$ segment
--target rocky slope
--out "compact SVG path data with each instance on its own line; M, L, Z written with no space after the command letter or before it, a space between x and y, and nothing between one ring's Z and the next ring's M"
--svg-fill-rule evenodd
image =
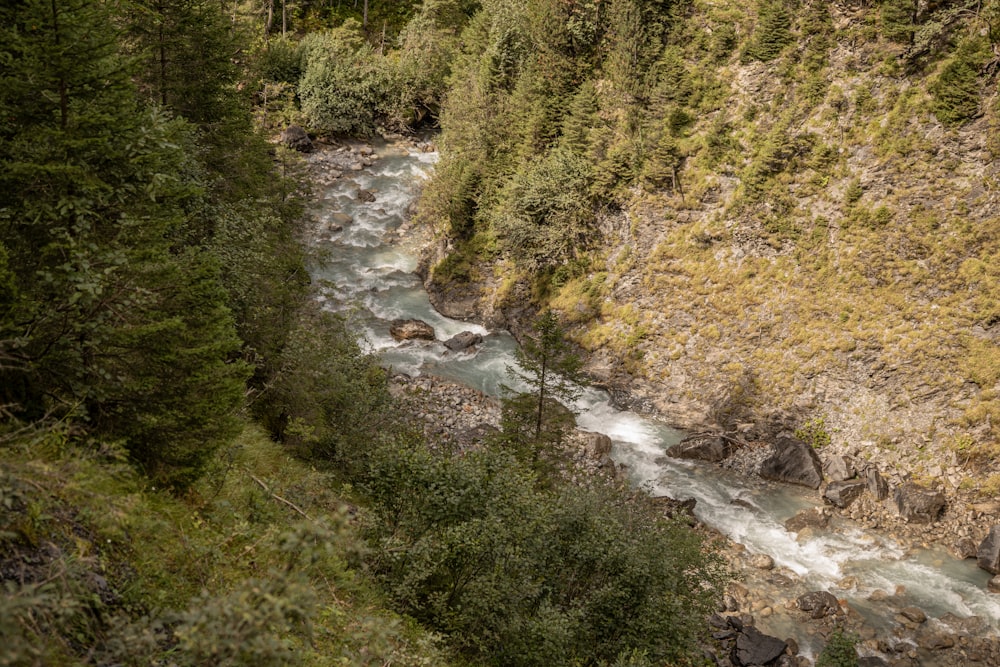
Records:
M824 458L843 455L881 470L894 488L909 479L938 487L949 496L949 513L989 520L995 511L981 504L1000 487L996 460L1000 422L1000 362L997 271L1000 243L998 168L995 161L995 60L989 44L975 62L975 114L957 123L942 112L939 91L967 45L991 32L989 7L972 3L916 3L913 38L890 41L886 12L862 2L799 3L792 44L768 61L746 57L772 3L693 2L677 31L686 44L672 47L699 96L684 107L692 120L678 135L680 187L653 187L639 181L621 198L621 206L603 207L593 227L600 239L585 267L540 288L536 278L507 253L480 253L470 279L431 269L457 253L448 231L428 263L431 288L445 313L521 330L539 308L555 307L588 355L591 374L630 396L633 407L646 408L685 428L772 424L822 445ZM738 48L709 63L701 46L726 29L733 29ZM611 118L604 99L599 112Z

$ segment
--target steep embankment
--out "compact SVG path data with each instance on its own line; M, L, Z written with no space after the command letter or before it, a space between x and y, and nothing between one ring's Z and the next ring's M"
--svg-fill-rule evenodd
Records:
M623 20L611 6L596 55L580 56L526 28L525 37L546 55L524 60L510 93L471 74L455 77L486 110L498 139L473 138L455 91L444 119L444 162L422 208L449 240L431 276L444 300L463 300L463 314L516 323L525 306L557 308L591 358L591 370L683 425L778 420L814 441L877 463L880 468L987 495L997 486L992 460L1000 427L997 256L1000 251L995 153L995 18L992 3L831 3L764 0L756 3L632 3L647 19L627 77L617 57ZM534 74L555 52L575 64L579 79L564 85ZM527 121L517 109L530 96L550 103ZM563 193L579 193L586 213L563 202ZM518 251L527 243L549 243L549 254ZM574 152L591 166L586 174L561 154ZM569 238L569 249L558 248L552 236ZM563 190L545 184L562 178Z

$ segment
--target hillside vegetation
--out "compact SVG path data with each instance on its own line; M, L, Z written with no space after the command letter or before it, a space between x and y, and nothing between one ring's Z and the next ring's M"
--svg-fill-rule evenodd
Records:
M604 478L571 485L550 462L557 457L543 388L531 410L533 431L508 415L504 432L469 451L424 439L389 390L387 371L361 349L344 321L321 310L313 297L303 244L308 184L293 153L267 140L267 132L297 118L324 132L369 135L380 127L404 130L437 113L459 30L479 8L474 2L364 2L361 17L345 3L280 3L275 2L24 0L0 7L0 473L0 666L102 665L253 666L296 665L505 666L698 664L708 615L730 577L716 553L685 522L668 519L651 499Z
M521 327L524 301L556 308L591 357L591 370L683 424L772 420L820 434L819 440L917 476L957 464L963 472L937 481L994 491L1000 416L1000 380L997 188L997 42L1000 37L1000 6L991 1L811 1L614 0L610 2L528 2L487 1L465 29L441 117L442 162L422 201L421 215L446 237L429 278L446 302L477 296L476 317Z

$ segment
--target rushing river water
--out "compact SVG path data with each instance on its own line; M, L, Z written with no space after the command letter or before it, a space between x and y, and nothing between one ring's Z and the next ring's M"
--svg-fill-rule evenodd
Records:
M989 575L969 561L962 562L935 551L907 552L892 540L867 532L835 518L829 528L801 541L783 528L784 521L803 508L817 506L819 497L787 486L743 478L711 466L664 459L664 450L681 439L681 433L653 420L614 408L605 392L588 388L574 407L581 429L608 434L614 442L613 459L627 467L634 482L655 495L697 499L696 517L745 546L749 552L771 555L777 566L798 576L795 591L782 590L776 597L788 598L809 590L828 590L847 600L875 626L885 632L894 624L887 606L875 608L868 598L874 590L901 591L897 605L917 605L933 618L949 612L961 617L979 615L996 628L1000 623L1000 596L989 595L984 588ZM396 370L412 375L431 374L457 381L496 397L502 384L513 384L505 369L514 362L515 340L504 332L489 332L480 326L446 318L435 311L415 274L418 250L396 234L420 186L432 170L437 155L384 144L373 167L350 172L322 189L313 210L323 230L337 213L353 218L340 230L317 233L316 242L326 259L313 269L314 280L322 281L327 307L345 314L363 335L364 342ZM389 335L389 321L398 318L418 318L433 326L439 341L398 343ZM795 623L779 611L773 617L758 619L760 629L783 637L795 636L808 651L808 642ZM485 341L471 353L450 353L441 341L464 330L484 334ZM360 188L374 192L375 202L362 203L357 195ZM837 584L856 577L856 584L843 591Z

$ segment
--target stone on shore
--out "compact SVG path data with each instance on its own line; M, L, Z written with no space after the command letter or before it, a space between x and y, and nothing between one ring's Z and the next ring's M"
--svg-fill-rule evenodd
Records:
M686 438L679 443L670 447L667 451L668 456L676 458L717 463L726 459L734 452L730 441L722 436L716 435L709 436L698 435Z
M994 575L1000 574L1000 525L994 525L990 530L988 535L980 544L977 551L977 563L980 568Z
M731 655L731 659L734 664L740 667L748 667L768 664L775 660L785 652L787 646L786 642L778 638L764 634L752 626L746 626L741 629Z
M900 517L908 522L925 524L935 522L944 510L946 502L943 493L925 488L911 482L905 484L897 489L895 493L895 501Z
M814 489L818 489L822 482L822 464L814 449L806 443L798 439L787 437L779 437L772 446L772 454L763 462L759 475L765 479L790 483L804 486Z
M296 151L308 153L314 151L314 146L312 141L306 132L302 127L296 125L292 125L281 132L280 139L282 144Z
M867 488L867 481L851 480L849 481L834 481L829 484L823 494L824 499L839 508L846 508L858 498Z

